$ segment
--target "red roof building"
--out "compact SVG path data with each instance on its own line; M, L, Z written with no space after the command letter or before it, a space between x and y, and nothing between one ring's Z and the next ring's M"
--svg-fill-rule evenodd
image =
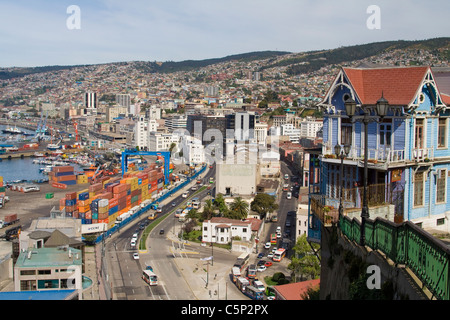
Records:
M313 280L303 281L301 282L291 283L283 285L273 286L274 291L275 289L276 300L304 300L303 297L307 292L308 288L312 288L317 289L320 285L320 279L315 279Z

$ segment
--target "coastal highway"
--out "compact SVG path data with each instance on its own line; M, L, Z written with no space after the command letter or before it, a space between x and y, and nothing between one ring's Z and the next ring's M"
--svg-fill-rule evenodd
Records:
M139 253L139 260L134 259L133 254L138 252L137 247L131 247L131 238L134 233L140 234L139 226L145 219L143 218L122 229L114 238L105 242L105 255L107 262L108 285L111 287L112 299L123 300L196 300L188 284L179 271L174 261L173 248L176 244L166 236L180 229L182 225L174 216L172 212L152 230L147 241L147 251ZM158 276L158 286L148 286L141 278L143 269L149 264ZM163 214L173 210L187 199L181 197L182 192L177 192L176 195L164 201ZM205 182L215 175L215 168L208 170L204 178ZM206 189L196 195L201 199L208 196L208 192L214 191ZM192 182L185 190L189 189L193 184ZM160 234L162 228L164 233ZM170 238L174 238L173 233Z

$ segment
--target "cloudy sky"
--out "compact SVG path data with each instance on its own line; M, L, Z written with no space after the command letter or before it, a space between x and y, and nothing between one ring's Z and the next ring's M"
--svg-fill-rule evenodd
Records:
M383 1L379 0L163 0L1 0L0 5L0 67L89 64L136 60L159 61L216 58L229 55L254 51L275 50L298 52L390 40L417 40L450 36L450 0L434 0L427 2L412 0ZM372 5L379 7L379 13L366 11ZM378 23L380 29L370 29L367 25L368 19L371 25ZM70 5L77 5L79 13L67 10Z

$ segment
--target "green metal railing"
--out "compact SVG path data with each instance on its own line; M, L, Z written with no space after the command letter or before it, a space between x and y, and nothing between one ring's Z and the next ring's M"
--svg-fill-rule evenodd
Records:
M409 221L399 224L380 218L374 220L368 219L365 224L365 233L366 245L372 249L381 251L383 253L397 265L402 264L409 268L428 289L436 299L445 300L450 300L450 270L449 266L450 254L450 248L440 241L425 231ZM360 242L360 222L356 219L351 219L343 215L339 221L339 226L343 234L351 241Z

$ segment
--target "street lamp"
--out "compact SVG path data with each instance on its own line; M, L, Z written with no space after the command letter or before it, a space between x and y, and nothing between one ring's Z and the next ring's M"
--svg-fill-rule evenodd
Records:
M370 121L374 121L378 122L378 120L369 118L370 109L366 107L359 106L364 113L364 116L362 120L364 124L364 162L363 185L364 183L363 192L363 203L362 207L361 216L360 245L365 246L365 221L369 218L368 199L367 189L368 179L368 125ZM385 117L389 108L389 102L384 98L383 91L381 98L376 102L375 109L375 116L379 116L381 120ZM347 116L351 119L354 115L356 111L356 102L351 98L344 103L347 114Z
M341 159L340 170L340 181L339 210L339 217L340 219L342 215L343 216L343 167L343 161L345 157L349 155L350 149L350 145L344 145L343 147L340 145L336 144L334 148L336 156Z

